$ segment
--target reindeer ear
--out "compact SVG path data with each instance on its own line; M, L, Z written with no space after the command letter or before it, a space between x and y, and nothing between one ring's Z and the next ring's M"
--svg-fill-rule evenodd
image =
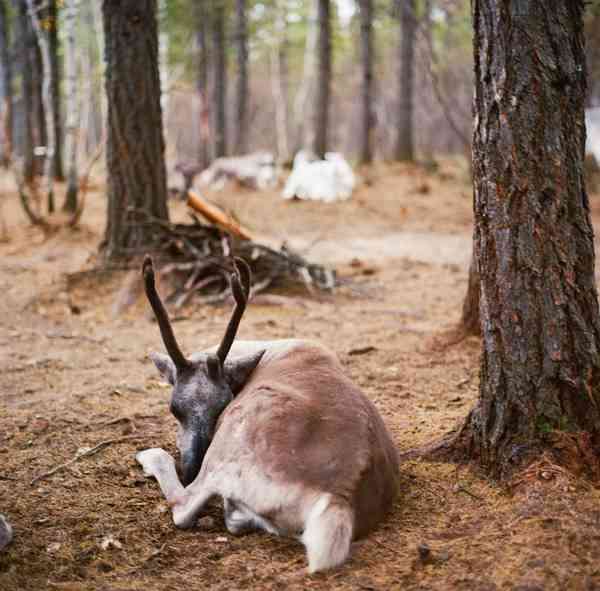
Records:
M224 369L225 378L229 385L234 395L237 395L245 385L266 351L263 351L247 356L230 360L225 362Z
M158 353L152 352L149 356L154 363L160 374L164 378L172 385L175 385L176 370L175 366L171 358L166 355Z

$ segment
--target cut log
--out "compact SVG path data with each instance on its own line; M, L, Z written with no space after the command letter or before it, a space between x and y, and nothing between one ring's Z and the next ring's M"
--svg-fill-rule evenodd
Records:
M225 230L236 237L246 240L253 240L251 232L242 226L235 220L224 212L217 206L208 202L197 193L192 190L188 190L187 197L187 205L195 211L202 215L206 220Z

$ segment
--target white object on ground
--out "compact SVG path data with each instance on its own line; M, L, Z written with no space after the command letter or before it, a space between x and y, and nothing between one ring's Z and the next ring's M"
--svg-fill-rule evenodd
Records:
M590 109L586 109L585 118L587 131L586 154L592 154L599 166L600 164L600 107Z
M295 155L293 170L287 181L282 195L284 199L298 198L308 200L317 200L325 202L332 202L340 200L346 200L350 198L356 183L355 176L349 164L340 153L330 152L325 154L325 160L315 160L308 151L301 150Z

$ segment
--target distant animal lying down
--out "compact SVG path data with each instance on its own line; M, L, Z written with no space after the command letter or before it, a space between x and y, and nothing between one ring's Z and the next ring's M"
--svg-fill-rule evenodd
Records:
M148 449L135 456L147 475L155 476L171 508L176 527L191 528L211 497L218 496L224 499L225 523L230 533L237 534L256 529L299 539L306 548L310 573L331 568L347 560L352 539L367 535L391 508L397 493L398 460L395 446L376 408L345 375L336 355L316 343L301 340L233 341L248 299L251 272L245 262L237 260L230 284L237 303L220 346L185 358L176 341L168 317L155 288L152 261L147 257L143 267L146 292L157 319L168 355L151 354L159 371L173 386L170 408L179 423L178 447L181 454L182 482L178 477L174 459L163 449Z
M2 514L0 514L0 551L11 542L13 533L12 528L10 524Z

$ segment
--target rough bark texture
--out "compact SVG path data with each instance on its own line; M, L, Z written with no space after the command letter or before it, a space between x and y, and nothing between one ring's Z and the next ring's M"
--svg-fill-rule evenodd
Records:
M199 127L198 160L203 170L208 167L210 163L209 151L210 129L210 122L208 78L209 58L207 39L207 26L208 12L206 0L199 0L195 6L197 62L196 68L197 74L198 109Z
M398 121L396 133L395 152L395 160L400 161L413 161L415 157L413 124L414 114L415 51L417 26L416 11L416 0L400 0L400 39L398 61Z
M128 209L135 208L160 219L168 219L166 200L167 195L164 156L164 143L160 101L160 82L158 66L158 45L156 11L156 0L104 0L102 8L105 35L106 87L108 102L107 164L108 172L108 211L104 245L107 259L117 259L128 255L128 249L139 249L150 243L151 235L149 228L141 224L129 225Z
M583 111L586 85L583 21L584 0L473 0L474 43L476 88L473 162L475 183L475 243L481 279L481 308L484 350L481 365L480 397L456 442L497 476L507 475L512 467L534 457L543 447L548 431L586 432L597 446L600 429L600 322L594 272L594 244L583 171L585 132Z
M235 154L245 154L247 150L248 114L248 99L249 93L248 70L248 41L246 11L246 0L236 0L236 15L235 40L237 59L237 70L235 104L236 129L235 148Z
M318 23L319 29L318 52L318 77L314 121L314 142L312 147L313 151L318 157L323 158L328 147L328 129L330 94L331 72L331 31L330 8L330 0L318 0Z
M12 66L9 48L10 44L9 37L10 27L6 0L0 1L0 64L1 68L0 77L1 93L0 98L2 111L1 116L1 132L2 138L0 144L0 163L6 167L10 161L12 154L12 142L13 111L12 104L13 99L12 90Z
M225 156L227 151L226 114L226 60L225 11L224 0L215 0L212 9L213 22L212 33L213 79L213 97L212 101L213 125L214 146L213 153L214 158Z
M480 277L478 267L477 255L474 252L469 269L469 275L467 293L464 300L461 320L459 328L464 335L481 335L480 310Z
M363 164L371 163L373 159L372 139L373 131L373 116L372 111L374 99L373 92L373 29L372 25L373 17L373 0L360 0L359 10L360 12L360 24L362 81L361 94L362 101L360 150L360 162Z
M47 27L50 50L51 68L51 92L53 107L53 122L55 142L54 159L54 166L53 164L55 178L60 181L64 180L64 174L62 154L63 140L62 109L61 96L60 92L62 75L59 57L58 21L56 0L48 0L48 6Z

